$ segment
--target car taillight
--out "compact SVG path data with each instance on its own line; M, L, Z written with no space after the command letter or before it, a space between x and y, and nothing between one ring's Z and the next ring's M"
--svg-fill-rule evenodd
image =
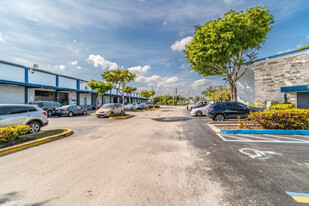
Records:
M44 107L41 107L42 110L44 110Z
M62 109L62 111L67 111L67 109Z
M47 116L47 112L44 111L43 113L46 117Z
M208 111L213 111L214 109L213 108L209 108Z

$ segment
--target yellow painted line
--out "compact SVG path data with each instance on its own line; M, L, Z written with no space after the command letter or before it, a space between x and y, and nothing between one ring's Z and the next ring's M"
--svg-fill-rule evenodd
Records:
M292 196L292 198L296 201L300 203L309 203L309 198L307 197L302 197Z
M115 117L109 117L109 119L117 120L118 119L125 119L130 118L136 116L134 115L126 115L128 116L117 117L113 116Z
M71 135L74 132L70 129L65 129L68 131L55 135L54 135L47 137L31 141L5 148L1 149L0 150L0 156L2 156L11 153L28 148L45 143L55 140Z

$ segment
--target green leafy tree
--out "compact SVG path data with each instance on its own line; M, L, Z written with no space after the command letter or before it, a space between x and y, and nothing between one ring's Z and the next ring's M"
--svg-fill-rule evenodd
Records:
M97 99L96 100L96 104L98 101L99 95L104 95L105 93L106 92L112 89L114 87L111 84L105 83L101 81L89 81L88 83L87 81L87 86L92 90L98 93Z
M238 12L231 10L225 14L223 18L219 18L213 21L209 21L202 25L195 26L195 34L192 41L186 47L185 54L188 62L193 70L204 76L211 76L215 75L224 76L225 80L229 82L231 93L231 97L233 101L237 101L237 92L236 83L246 72L256 57L255 50L259 49L261 44L265 42L267 35L272 28L272 24L274 23L274 18L265 7L256 7L245 10L247 12L241 11Z
M104 72L101 74L104 80L108 83L112 85L113 85L114 88L118 89L122 97L122 107L123 111L125 111L124 108L125 100L124 96L126 84L132 81L133 81L136 75L132 73L127 70L110 70L105 72Z
M213 86L211 87L210 87L205 91L202 92L203 95L207 97L208 101L218 102L219 101L230 101L231 99L230 90L224 86Z
M142 97L149 98L155 95L155 91L153 90L150 91L144 90L140 92L140 94Z
M130 94L129 97L129 101L131 104L131 94L137 90L137 88L135 87L130 87L126 86L124 90L126 93Z

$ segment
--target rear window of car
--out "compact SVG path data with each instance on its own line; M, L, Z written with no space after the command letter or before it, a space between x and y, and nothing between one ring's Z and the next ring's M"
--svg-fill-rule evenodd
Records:
M53 107L53 106L52 102L44 102L43 105L43 107Z
M8 107L6 108L7 112L7 115L17 114L26 113L28 112L28 108L30 107L20 106L15 106L13 107Z
M37 105L38 107L42 107L42 102L32 102L31 104Z
M4 115L4 107L0 107L0 115Z
M238 108L246 108L246 106L240 103L234 103L235 107Z
M221 106L223 108L233 108L233 104L231 103L222 103Z

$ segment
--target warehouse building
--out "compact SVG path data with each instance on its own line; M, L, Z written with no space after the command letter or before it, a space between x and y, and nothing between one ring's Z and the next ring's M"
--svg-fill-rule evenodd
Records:
M248 72L241 78L237 84L238 90L238 99L246 103L261 102L269 101L288 102L296 104L297 108L309 109L309 49L304 49L276 55L257 60L253 64L248 70Z
M103 95L99 95L95 92L90 90L86 85L87 81L80 79L50 72L43 70L0 60L0 104L8 103L11 104L26 104L35 101L56 101L64 105L70 104L71 105L80 105L90 109L95 104L115 103L119 103L122 101L118 89L113 89ZM129 94L125 94L125 101L127 102L138 103L145 102L148 100L142 97L136 92Z

